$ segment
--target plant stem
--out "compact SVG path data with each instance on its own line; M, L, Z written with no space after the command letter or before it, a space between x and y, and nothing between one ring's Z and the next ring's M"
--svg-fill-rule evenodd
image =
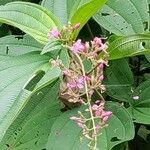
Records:
M96 133L97 135L95 122L94 118L91 104L91 98L89 97L88 90L88 86L86 80L84 80L85 90L86 95L87 99L87 103L89 107L90 114L93 127L94 135L94 145L93 150L96 150L97 146L97 138ZM82 71L84 78L86 76L85 69L80 56L76 53L77 54L75 54L81 66Z

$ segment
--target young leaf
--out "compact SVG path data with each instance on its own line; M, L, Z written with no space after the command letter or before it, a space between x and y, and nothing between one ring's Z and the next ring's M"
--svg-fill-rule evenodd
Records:
M17 27L19 28L40 42L44 44L48 41L47 34L51 28L56 27L60 27L60 24L56 17L53 14L43 7L39 5L31 3L25 2L12 2L0 7L0 22L6 23Z
M148 80L146 81L139 86L133 94L139 96L139 99L137 100L132 100L132 104L129 109L129 111L132 115L134 119L135 122L145 124L150 124L150 114L149 116L150 108L150 85L149 87L150 83L150 80Z
M150 52L150 35L148 34L139 34L135 35L129 36L119 38L114 41L111 44L110 42L109 49L108 48L110 57L109 58L110 60L123 58L125 57L129 57L137 55L145 54L149 54Z
M94 16L94 18L102 27L111 32L117 35L131 35L135 33L142 33L145 31L143 30L148 30L149 23L148 4L147 0L143 0L142 2L138 0L117 0L119 1L113 0L108 0L108 1L104 7Z
M51 127L60 113L59 108L59 102L57 98L58 94L59 86L58 78L57 80L54 80L47 83L41 87L33 91L33 92L26 100L26 102L22 108L19 114L13 121L13 122L6 132L6 133L3 139L0 143L0 149L11 149L15 150L22 149L33 149L31 150L43 149L45 148L48 137L49 136Z
M127 110L117 103L109 102L106 104L106 109L112 111L113 113L112 117L111 118L108 123L108 127L104 128L102 133L103 134L98 137L98 148L102 149L103 150L110 150L116 145L125 141L132 139L134 136L134 126L132 122L132 120ZM79 149L77 150L83 150L88 149L87 145L88 141L83 138L83 140L80 140L81 132L81 130L72 120L68 119L72 116L77 115L77 111L80 109L74 109L76 110L69 111L65 113L64 113L59 117L58 118L53 125L51 131L47 145L47 150L58 150L63 149L68 150L72 149L73 150Z

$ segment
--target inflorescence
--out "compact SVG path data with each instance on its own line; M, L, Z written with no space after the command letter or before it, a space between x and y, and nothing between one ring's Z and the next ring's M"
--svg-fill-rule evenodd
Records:
M89 146L92 150L96 150L97 146L97 137L101 134L102 128L107 127L107 122L110 117L113 113L110 111L106 111L104 107L105 103L102 93L106 91L105 85L103 85L104 75L104 69L108 64L108 59L107 44L103 42L102 38L96 37L90 42L82 42L81 38L76 41L72 41L72 36L74 31L81 27L79 23L74 26L69 25L65 27L60 32L57 28L53 28L48 34L49 39L57 39L62 40L63 46L68 49L68 51L70 58L70 64L69 68L61 67L63 70L63 77L62 82L60 88L60 98L66 99L69 103L76 104L85 105L86 109L82 112L78 111L78 116L71 116L70 119L76 122L78 126L82 129L82 133L83 137L85 137L90 140ZM99 100L94 101L93 97L92 97L95 92L99 95ZM91 69L86 70L86 65L87 61ZM57 66L61 65L61 61L57 61Z

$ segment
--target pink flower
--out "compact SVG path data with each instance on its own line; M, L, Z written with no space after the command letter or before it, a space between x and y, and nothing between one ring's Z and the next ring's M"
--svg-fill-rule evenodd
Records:
M135 100L137 100L141 97L137 96L133 96L134 101Z
M68 69L64 69L63 74L66 76L70 76L70 70Z
M72 82L67 83L67 87L70 89L79 88L80 89L84 88L84 77L82 76L78 78L73 80L74 81L70 81Z
M97 48L97 49L101 50L105 49L106 45L107 44L103 44L101 38L95 37L93 41L91 41L92 46L93 48Z
M100 75L99 80L103 81L104 79L104 75Z
M101 69L105 68L104 67L104 63L100 63L98 67Z
M81 43L81 39L80 39L76 41L70 49L73 53L76 53L81 52L85 50L85 48L84 44Z
M74 25L73 29L79 29L80 27L80 23L78 23Z
M108 121L109 117L110 116L104 116L106 117L102 117L104 118L102 119L104 123Z
M73 81L68 83L67 84L67 88L72 89L76 87L76 83Z
M112 115L112 112L110 111L103 111L102 115L101 116L103 117L108 116L108 117Z
M53 28L48 34L49 39L54 38L59 38L60 37L60 33L57 28Z
M84 86L84 77L81 76L76 82L77 87L80 89L82 89Z

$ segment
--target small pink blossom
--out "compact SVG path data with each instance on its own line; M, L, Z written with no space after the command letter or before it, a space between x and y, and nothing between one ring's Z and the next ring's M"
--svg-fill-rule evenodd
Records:
M104 67L104 63L100 63L98 67L101 69L105 68Z
M73 28L75 29L79 29L80 27L80 23L76 23L78 24L75 24Z
M104 79L104 75L100 75L99 80L103 81Z
M91 42L93 48L98 48L96 49L102 50L106 48L106 44L103 44L101 38L96 37L92 40L94 41L91 41Z
M71 82L67 83L67 87L70 89L77 88L81 89L84 88L84 77L82 76L78 78L73 80L74 81L69 81Z
M68 76L72 75L70 74L70 70L68 69L64 69L63 74L67 76Z
M102 115L100 116L104 117L107 116L111 116L112 114L112 112L110 111L103 111Z
M67 83L67 88L72 89L76 87L76 83L74 81L70 81L72 82Z
M76 41L70 49L73 53L77 53L82 52L85 50L85 47L83 43L81 43L81 39L80 39Z
M137 100L141 97L137 96L133 96L134 101L135 100Z
M106 116L102 118L102 119L104 123L108 121L109 117L110 116Z
M53 28L48 34L49 39L54 38L59 38L60 37L60 33L57 28Z

